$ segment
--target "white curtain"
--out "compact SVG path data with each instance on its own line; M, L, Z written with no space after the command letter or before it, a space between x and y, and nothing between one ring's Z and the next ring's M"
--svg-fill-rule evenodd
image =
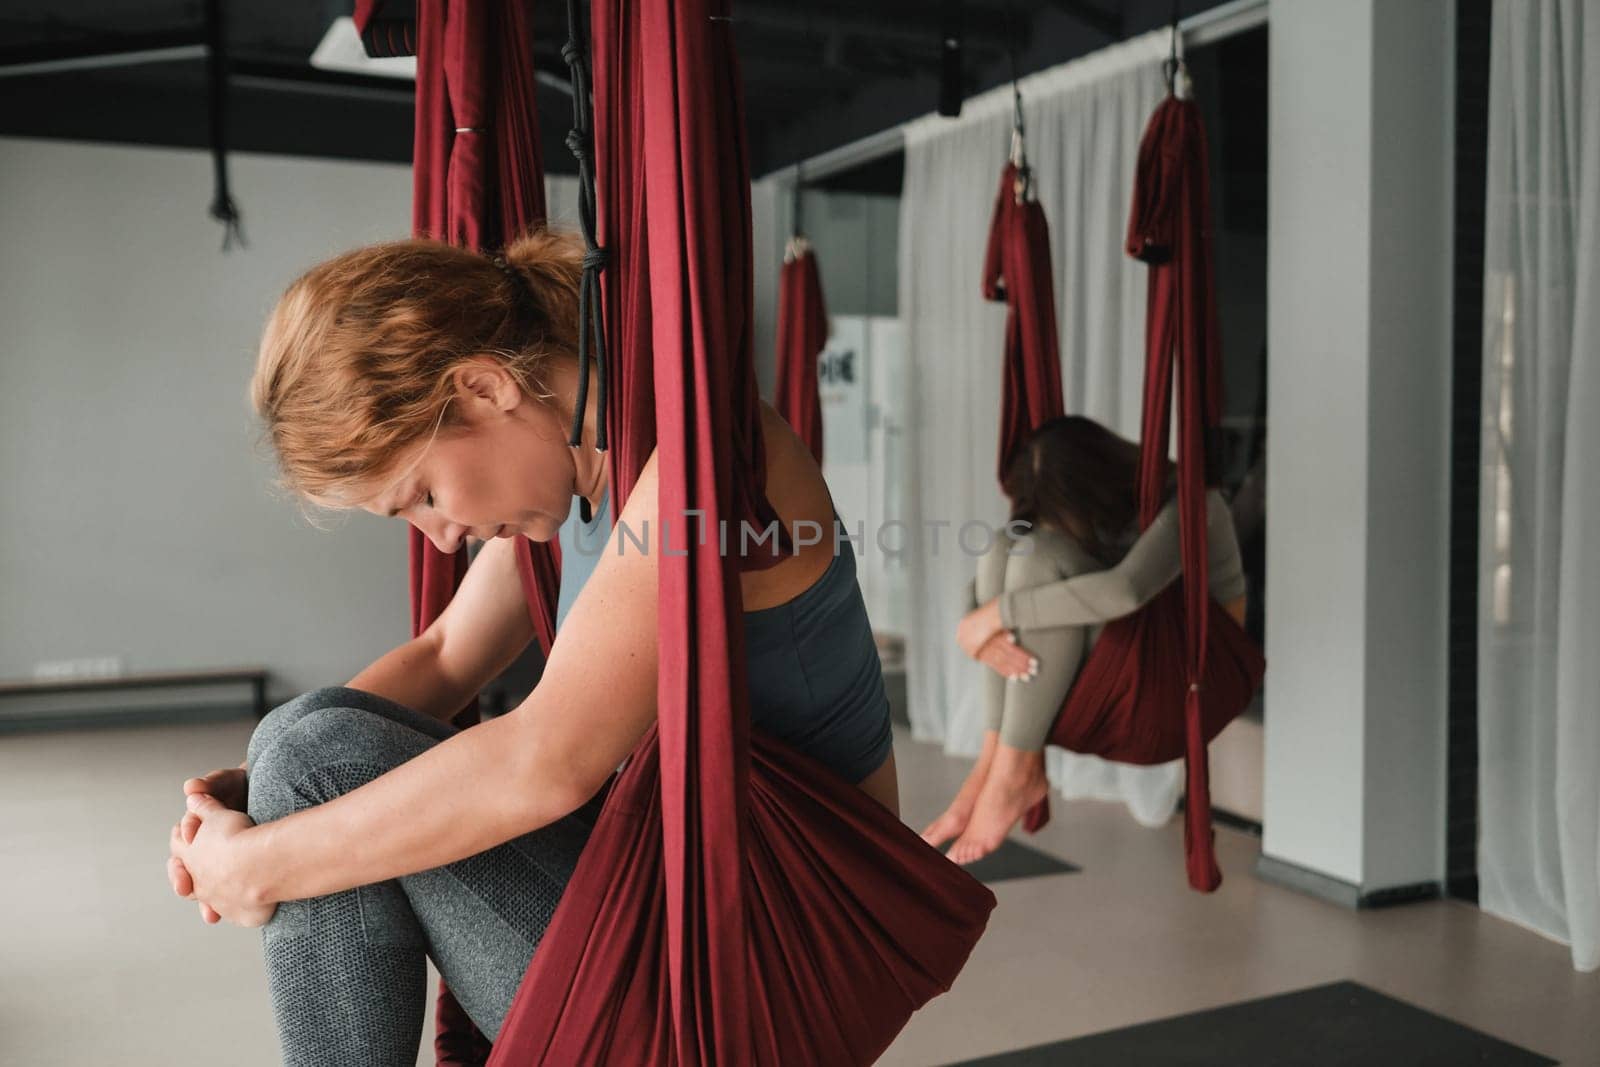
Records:
M1582 0L1502 0L1494 7L1486 213L1484 414L1480 594L1480 901L1484 909L1569 943L1577 969L1600 968L1600 475L1600 11Z
M915 533L907 560L911 600L907 640L908 704L915 738L942 743L951 754L975 755L983 738L978 666L957 649L953 636L975 560L955 540L962 523L976 518L998 528L1008 514L996 480L1003 306L982 300L980 278L991 209L1010 141L1012 105L1008 87L967 102L959 119L929 117L908 125L900 239L900 308L912 381L908 433L906 521ZM1050 228L1066 409L1098 419L1131 439L1138 439L1142 386L1146 269L1122 252L1138 145L1146 123L1165 91L1159 68L1169 46L1163 30L1022 80L1028 153ZM1181 764L1133 768L1050 749L1047 770L1063 796L1124 800L1139 821L1156 826L1173 812L1182 784Z

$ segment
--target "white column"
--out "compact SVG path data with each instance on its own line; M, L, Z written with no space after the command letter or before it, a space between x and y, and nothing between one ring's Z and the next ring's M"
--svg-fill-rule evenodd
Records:
M1444 0L1273 0L1270 17L1269 218L1269 456L1267 691L1263 871L1351 902L1379 890L1439 881L1443 874L1453 66L1453 5Z

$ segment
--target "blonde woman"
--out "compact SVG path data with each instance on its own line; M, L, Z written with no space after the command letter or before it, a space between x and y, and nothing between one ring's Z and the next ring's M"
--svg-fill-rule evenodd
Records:
M252 394L289 488L322 507L358 508L412 523L445 553L472 537L486 541L445 613L422 635L387 653L343 686L313 691L271 712L254 733L243 766L185 782L189 812L172 832L169 872L176 893L199 902L203 917L262 927L267 973L286 1064L414 1063L424 1011L424 957L431 957L471 1019L493 1039L595 821L601 787L653 722L656 696L657 557L667 516L658 515L656 461L652 455L630 495L609 544L565 618L536 691L509 714L458 733L446 720L520 653L535 633L517 576L514 539L550 540L581 496L603 517L609 500L605 454L594 451L596 388L588 389L580 448L567 446L579 385L575 354L581 243L561 234L535 233L511 245L502 263L441 243L408 240L360 249L314 267L285 292L265 329ZM881 670L848 548L801 535L837 523L827 488L807 448L771 409L763 406L768 498L802 547L772 567L741 573L754 728L782 738L897 812L896 778Z

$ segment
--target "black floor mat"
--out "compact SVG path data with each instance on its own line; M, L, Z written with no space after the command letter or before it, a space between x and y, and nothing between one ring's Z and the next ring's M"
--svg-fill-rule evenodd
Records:
M1341 982L1045 1045L964 1061L958 1067L1043 1067L1048 1064L1075 1067L1329 1067L1526 1067L1557 1062L1352 982Z
M1013 879L1079 872L1082 868L1008 838L996 851L976 862L966 865L965 869L984 883L993 883ZM952 842L948 842L942 847L947 850Z

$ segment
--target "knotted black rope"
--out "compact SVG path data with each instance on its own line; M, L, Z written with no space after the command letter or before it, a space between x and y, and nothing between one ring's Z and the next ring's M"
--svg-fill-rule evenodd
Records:
M608 262L609 252L597 244L595 178L591 157L593 145L590 75L581 18L582 0L567 0L569 38L561 53L570 70L574 115L573 126L566 138L567 147L577 161L579 173L578 220L586 248L579 290L578 391L569 445L579 446L587 398L591 335L598 390L596 451L607 450L607 355L599 275ZM587 510L587 500L580 506Z
M227 165L227 79L225 41L220 0L207 0L205 9L210 143L214 173L214 197L209 209L210 215L224 224L223 252L230 250L236 241L240 246L244 245L240 212L230 194Z

